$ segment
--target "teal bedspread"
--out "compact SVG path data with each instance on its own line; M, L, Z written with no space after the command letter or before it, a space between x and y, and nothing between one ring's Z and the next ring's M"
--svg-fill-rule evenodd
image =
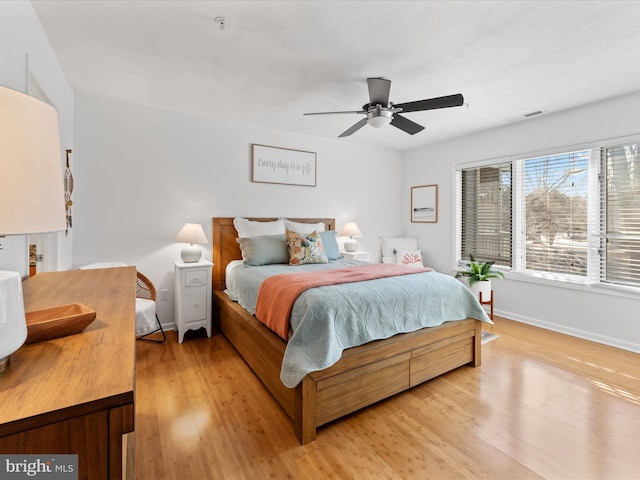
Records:
M426 327L436 326L448 321L462 320L469 317L492 323L474 295L462 283L450 276L434 272L427 272L352 283L313 288L300 295L294 305L291 317L291 333L281 368L281 381L288 387L293 388L309 373L327 368L336 363L345 349ZM290 267L286 265L273 265L257 267L240 266L235 268L227 280L229 296L254 315L259 285L266 277L295 269L295 271L326 269L357 265L363 262L341 260L327 264Z

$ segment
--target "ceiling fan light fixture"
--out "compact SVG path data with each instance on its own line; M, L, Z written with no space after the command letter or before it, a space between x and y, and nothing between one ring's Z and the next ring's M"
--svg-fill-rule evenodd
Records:
M380 128L389 124L390 124L391 120L393 120L389 117L380 116L376 117L373 117L368 119L368 124L373 127L378 128Z
M393 110L377 109L367 113L367 123L371 126L375 128L380 128L390 124L393 118Z

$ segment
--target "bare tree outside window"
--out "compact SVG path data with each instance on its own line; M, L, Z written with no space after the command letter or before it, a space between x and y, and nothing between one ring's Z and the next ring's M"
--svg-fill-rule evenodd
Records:
M589 156L587 151L525 160L525 196L526 234L526 269L544 272L580 275L587 275L588 179L588 168Z

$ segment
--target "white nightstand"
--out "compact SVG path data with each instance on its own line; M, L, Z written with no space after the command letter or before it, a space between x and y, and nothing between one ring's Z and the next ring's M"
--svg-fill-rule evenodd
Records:
M175 261L175 320L178 333L179 343L182 343L186 331L205 327L209 337L211 336L212 322L212 296L211 271L212 263L205 260L191 263L187 263L180 261Z
M358 251L354 252L340 251L340 254L344 256L346 260L357 260L361 261L370 262L370 253L366 251Z

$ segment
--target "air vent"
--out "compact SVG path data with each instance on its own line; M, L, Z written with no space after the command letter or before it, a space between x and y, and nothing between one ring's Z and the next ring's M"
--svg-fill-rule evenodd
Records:
M539 115L544 113L543 111L539 110L537 111L532 112L522 115L526 118L527 118Z

